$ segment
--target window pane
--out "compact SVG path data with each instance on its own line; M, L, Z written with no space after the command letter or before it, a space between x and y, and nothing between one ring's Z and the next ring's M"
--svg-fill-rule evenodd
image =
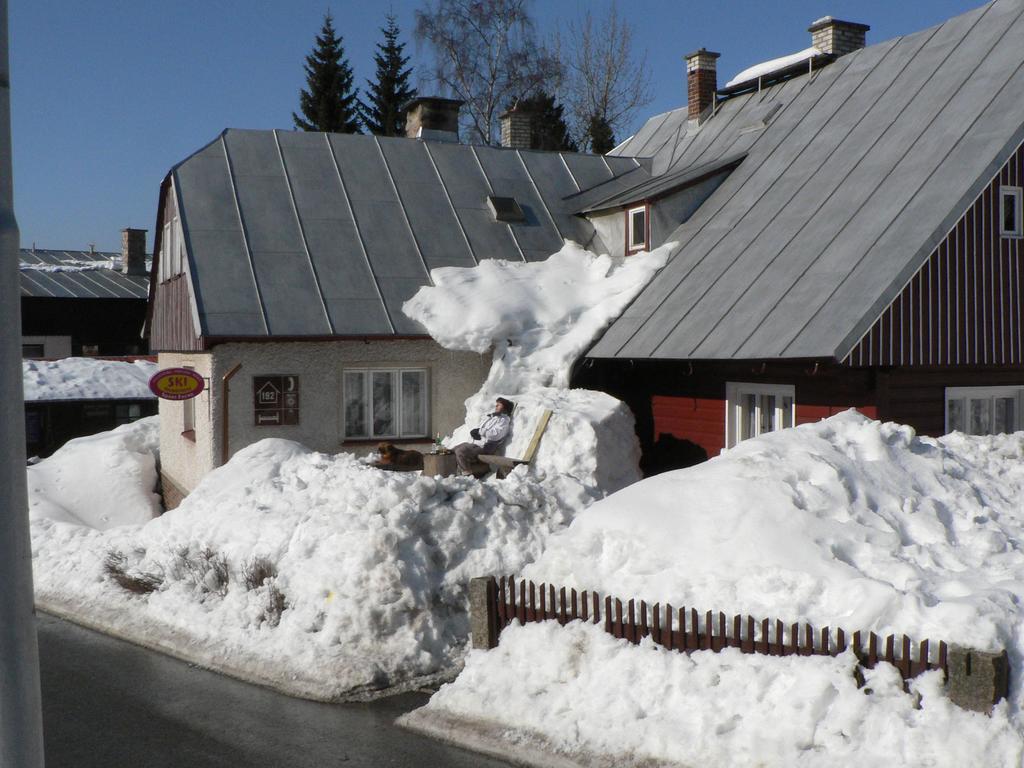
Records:
M641 246L645 244L646 235L645 216L645 211L641 209L634 211L631 215L631 246Z
M1002 197L1003 219L1003 233L1008 234L1018 232L1017 213L1016 207L1017 197L1010 193L1004 193Z
M427 434L426 417L426 375L424 371L405 371L401 373L402 396L402 436L420 436Z
M345 437L364 437L368 435L366 419L366 406L364 385L365 379L365 372L357 371L355 372L345 372L343 380L344 414L344 431Z
M964 406L964 400L960 398L948 400L947 409L947 426L949 432L956 431L965 431Z
M760 398L760 429L759 434L763 434L769 432L774 431L776 427L776 416L775 407L776 399L774 395L762 395Z
M994 399L994 433L1011 433L1015 431L1016 420L1015 417L1015 398L1011 397L999 397Z
M989 434L991 426L991 398L983 398L973 399L969 399L969 427L968 431L970 434L979 435Z
M781 428L789 428L793 426L793 398L785 395L782 399Z
M395 383L396 373L387 371L375 371L371 373L372 379L372 420L374 436L392 436L397 435L395 417Z
M756 396L753 394L747 394L742 397L742 432L741 439L745 439L757 435L757 430Z

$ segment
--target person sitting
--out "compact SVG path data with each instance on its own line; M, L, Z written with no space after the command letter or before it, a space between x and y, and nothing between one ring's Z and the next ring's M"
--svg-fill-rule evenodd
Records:
M466 474L472 474L472 468L481 454L490 454L500 448L508 436L511 426L511 416L515 405L509 400L499 397L496 401L493 413L489 414L479 426L471 430L470 435L474 442L465 442L457 445L453 448L460 470Z

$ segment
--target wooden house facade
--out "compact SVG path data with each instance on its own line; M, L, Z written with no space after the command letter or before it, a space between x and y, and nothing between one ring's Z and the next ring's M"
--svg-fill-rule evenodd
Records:
M744 151L744 161L668 239L680 242L672 260L603 336L575 372L574 385L602 388L628 401L636 414L648 473L708 459L749 436L818 419L852 407L872 417L909 424L920 433L937 436L956 430L983 435L1024 429L1024 192L1024 2L998 0L934 28L876 45L837 52L815 72L807 70L725 88L700 121L680 115L661 116L616 151L657 158L671 153L670 169ZM755 113L771 107L775 114L764 126L750 131Z

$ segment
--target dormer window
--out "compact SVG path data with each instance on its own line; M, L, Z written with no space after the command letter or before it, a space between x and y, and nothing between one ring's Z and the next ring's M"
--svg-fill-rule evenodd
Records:
M1002 237L1010 237L1017 238L1024 237L1024 191L1021 187L1004 186L1000 188L1000 233Z
M626 253L631 254L649 248L649 207L645 204L640 206L627 209L626 214Z

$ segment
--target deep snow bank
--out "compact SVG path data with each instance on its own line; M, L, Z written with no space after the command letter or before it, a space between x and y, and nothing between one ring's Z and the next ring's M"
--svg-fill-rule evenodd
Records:
M506 480L481 483L471 478L426 478L417 473L386 473L345 454L334 456L312 452L294 442L270 438L243 449L225 466L209 474L178 508L146 524L101 531L39 519L32 528L37 597L48 605L67 606L117 632L222 670L316 699L346 698L451 669L461 658L468 633L466 586L472 575L519 570L539 555L551 533L564 527L575 513L595 499L582 484L564 476L545 481L519 472ZM104 564L112 557L125 578L141 586L138 593L127 592Z
M155 493L157 481L156 463L159 441L159 420L155 415L120 427L112 431L70 440L48 459L27 468L30 518L34 520L48 519L103 530L116 526L143 523L158 515L161 509L159 496Z
M125 361L104 360L96 358L68 358L57 360L22 360L24 396L26 401L109 399L155 399L148 387L148 381L158 368L157 363L145 360Z
M433 698L430 712L470 713L508 728L537 733L571 751L598 751L620 744L644 757L731 764L757 758L766 766L833 765L836 756L889 765L1021 765L1024 728L1021 716L1024 631L1019 611L1024 594L1024 435L917 437L910 427L876 422L851 411L827 420L755 438L701 465L646 479L594 504L551 541L541 557L521 573L530 579L647 600L857 630L894 631L981 648L1006 647L1011 662L1011 697L990 717L958 711L937 694L935 675L919 681L925 707L918 713L883 667L872 697L850 688L849 659L785 659L694 653L690 659L651 649L633 649L578 627L561 636L556 628L509 632L497 654L475 654L459 680ZM521 680L504 679L497 667L521 671Z
M919 710L893 667L884 664L864 672L870 695L858 688L852 671L857 661L851 652L835 658L745 656L736 650L682 654L665 650L646 641L638 647L616 639L595 626L576 621L563 627L552 622L511 627L502 633L500 646L491 652L471 651L459 678L436 693L427 706L400 720L411 727L437 731L435 723L461 719L457 732L468 726L493 734L492 741L542 745L551 753L580 758L580 764L605 766L698 765L758 766L776 768L844 765L1018 767L1024 755L1021 737L1001 706L991 717L959 709L943 694L941 672L931 672L912 681L912 689L922 697Z
M610 493L639 479L639 446L635 437L633 416L625 405L603 393L567 389L572 365L613 318L617 317L667 260L674 243L624 259L594 254L569 241L561 250L543 261L525 263L489 259L472 268L439 268L430 272L434 285L422 288L403 307L403 312L426 327L431 336L446 348L482 353L493 348L493 365L481 390L466 401L467 423L445 442L450 446L469 439L469 428L479 423L500 395L516 401L515 434L504 449L507 456L523 455L542 411L550 408L554 413L534 465L540 473L568 473L586 484Z

